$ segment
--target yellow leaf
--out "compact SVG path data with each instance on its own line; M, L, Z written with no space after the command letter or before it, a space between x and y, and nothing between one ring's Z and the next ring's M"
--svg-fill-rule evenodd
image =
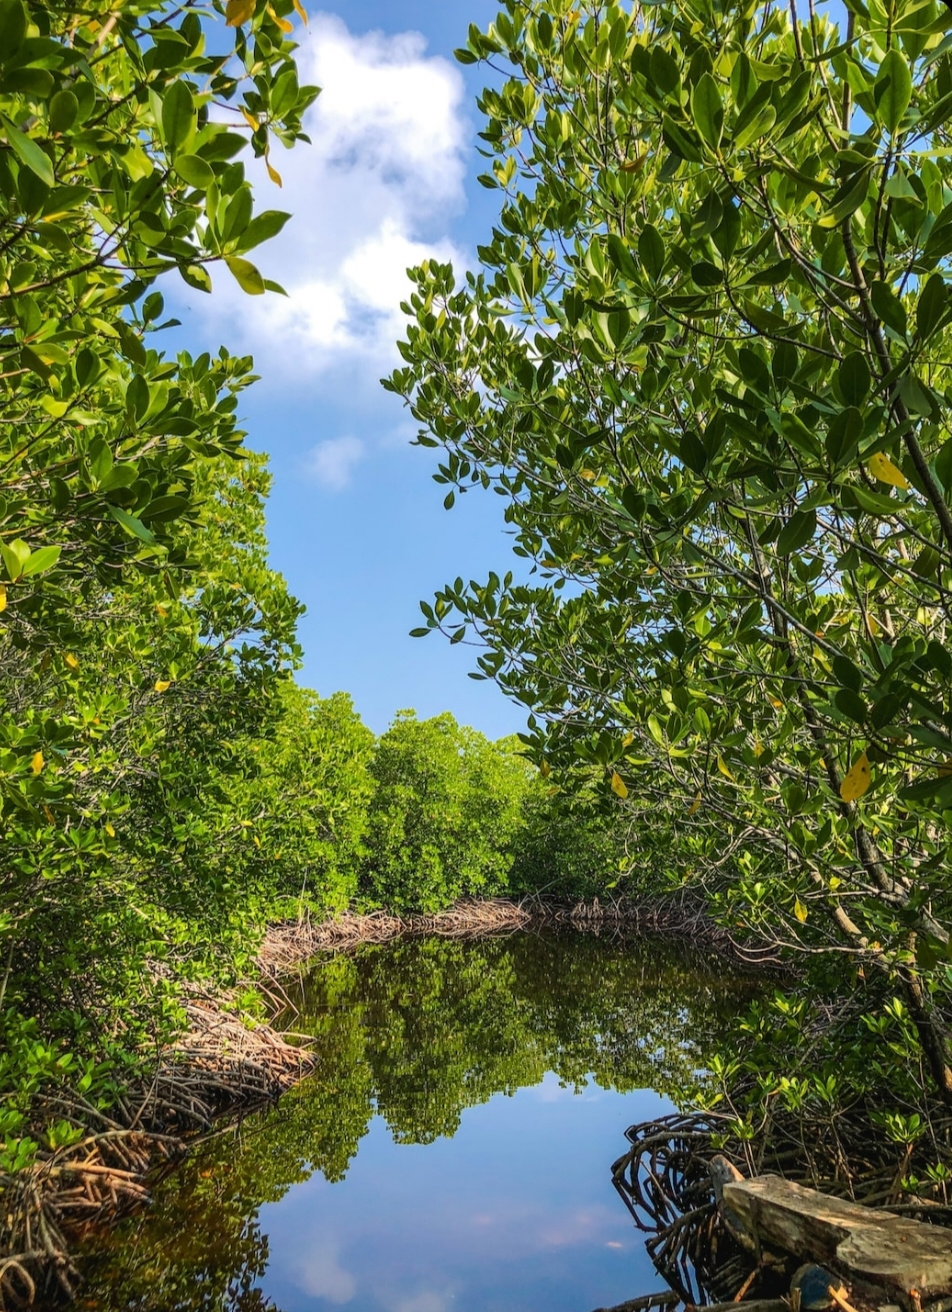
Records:
M163 618L167 617L168 611L165 607L158 603L156 603L155 608L159 616Z
M107 835L111 838L116 838L116 832L112 824L107 822L104 827Z
M0 583L0 612L6 609L7 603L7 596L6 587Z
M717 767L720 773L730 780L734 782L734 776L724 761L721 755L717 755Z
M867 614L867 625L870 635L874 638L878 636L880 631L880 625L873 614Z
M783 709L783 702L779 699L770 695L769 700L770 704L776 709Z
M645 152L631 160L627 161L621 165L621 171L630 173L640 171L644 165L647 158L647 153Z
M551 773L551 767L547 761L543 760L540 765L540 772L543 778L548 778Z
M871 781L870 765L865 751L857 759L841 783L840 794L842 799L847 802L855 801L862 797L869 788Z
M256 847L260 849L261 845L260 839L255 835L253 835L253 842Z
M67 653L64 658L66 665L73 670L79 669L79 662L76 656L71 653Z
M591 481L597 477L596 473L590 469L582 469L579 476L584 480Z
M293 24L286 19L278 15L270 4L267 7L268 13L278 26L283 33L289 33L293 31Z
M241 106L240 111L246 122L253 131L257 131L260 126L260 120L243 106Z
M687 812L688 816L694 816L699 810L702 803L702 793L698 792Z
M798 897L795 901L794 908L794 912L797 919L800 923L804 923L807 919L808 911L806 906Z
M49 823L52 824L54 823L54 818L53 814L48 806L44 805L43 809L46 817Z
M308 25L308 15L299 0L293 0L294 8L299 15L306 26Z
M283 187L282 177L270 162L269 152L265 151L265 161L268 174L272 182L276 184L279 188Z
M631 745L634 741L634 734L629 732L624 738L622 745L624 749Z
M34 775L39 775L44 767L44 757L42 751L37 751L32 758L32 771Z
M155 692L162 693L166 691L171 685L171 681L167 680L157 680L154 685Z
M869 469L878 480L900 489L907 489L911 485L898 467L882 452L877 452L867 461Z
M226 25L236 27L248 22L254 15L256 7L256 0L228 0L226 8Z
M611 785L612 790L619 798L624 799L628 797L628 790L622 778L617 772L612 772Z

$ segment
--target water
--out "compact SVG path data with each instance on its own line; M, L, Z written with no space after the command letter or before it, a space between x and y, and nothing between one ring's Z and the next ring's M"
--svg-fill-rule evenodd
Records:
M588 934L520 935L487 941L408 940L316 963L300 984L294 1028L316 1037L317 1071L278 1105L203 1148L159 1188L154 1208L95 1240L80 1305L88 1309L342 1312L587 1312L663 1286L610 1180L610 1164L625 1149L624 1128L682 1103L702 1079L705 1062L751 994L751 982L662 942L608 940Z

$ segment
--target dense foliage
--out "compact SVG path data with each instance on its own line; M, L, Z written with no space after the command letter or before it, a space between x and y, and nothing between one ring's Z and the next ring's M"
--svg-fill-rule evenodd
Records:
M410 714L400 715L378 742L371 769L377 788L371 803L367 873L368 890L375 901L401 909L435 911L464 896L490 896L506 892L512 843L522 821L522 801L530 786L526 762L496 747L475 731L460 726L449 713L421 723Z
M169 981L177 971L233 971L250 948L241 918L268 889L270 870L246 832L244 814L232 797L235 773L255 773L243 750L249 738L271 736L281 717L277 692L298 655L293 630L300 608L265 562L262 504L268 481L262 460L245 452L234 414L252 362L227 355L167 358L152 345L164 307L155 279L174 269L191 285L211 287L208 265L220 261L249 293L266 290L245 252L280 228L286 216L274 210L256 215L239 155L248 145L266 156L273 136L290 145L300 134L300 116L318 91L298 86L285 0L201 11L145 2L97 16L67 4L4 0L0 12L0 383L5 409L0 496L0 663L8 690L0 716L1 893L0 898L0 1173L28 1160L36 1144L21 1132L36 1094L66 1080L79 1102L114 1098L128 1061L162 1038L177 1017ZM82 1133L68 1116L43 1130L51 1147Z
M848 0L845 11L698 0L676 4L509 0L487 33L472 27L462 61L487 60L498 76L483 96L485 185L500 192L500 217L465 283L436 262L417 270L404 361L387 385L408 400L426 445L443 447L447 502L479 485L501 492L528 575L449 584L424 610L426 628L485 643L479 669L534 712L527 743L537 764L570 792L584 778L627 801L639 870L665 884L698 884L724 919L824 962L816 989L862 992L834 1041L840 1079L863 1078L884 1037L910 1085L926 1079L952 1105L952 892L946 867L952 810L952 663L948 643L952 578L952 473L949 260L952 251L951 74L948 9L929 0ZM780 1021L788 1070L800 1044L808 1085L817 1066L807 1007Z

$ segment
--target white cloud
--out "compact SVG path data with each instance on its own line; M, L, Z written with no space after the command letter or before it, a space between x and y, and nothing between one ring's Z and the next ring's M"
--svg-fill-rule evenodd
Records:
M462 263L446 233L450 216L464 205L464 149L468 130L462 114L463 82L458 70L444 58L426 55L425 40L419 33L352 35L339 17L321 14L302 35L298 58L302 80L323 88L304 125L314 144L299 143L290 153L275 149L271 159L285 181L281 192L255 166L256 208L286 209L294 216L280 236L250 256L268 277L276 279L289 293L287 299L274 295L253 299L241 296L222 272L217 276L214 296L201 307L220 323L227 320L229 345L251 347L260 366L301 375L334 368L345 359L364 358L375 387L380 370L396 359L395 343L405 323L398 304L410 294L405 269L431 257Z
M307 463L307 470L317 483L328 490L337 491L342 490L349 485L354 468L365 456L365 446L361 440L352 436L343 436L319 442L312 450Z
M334 1304L341 1305L348 1303L354 1298L357 1286L354 1276L340 1265L337 1245L332 1241L326 1241L316 1245L296 1266L297 1286L311 1297L325 1299Z

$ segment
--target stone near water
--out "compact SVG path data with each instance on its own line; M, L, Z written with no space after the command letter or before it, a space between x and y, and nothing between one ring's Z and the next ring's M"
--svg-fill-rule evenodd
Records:
M839 1280L824 1268L815 1264L805 1264L798 1269L791 1280L791 1306L794 1312L826 1312L834 1306L834 1301L830 1293L831 1287L837 1287Z

